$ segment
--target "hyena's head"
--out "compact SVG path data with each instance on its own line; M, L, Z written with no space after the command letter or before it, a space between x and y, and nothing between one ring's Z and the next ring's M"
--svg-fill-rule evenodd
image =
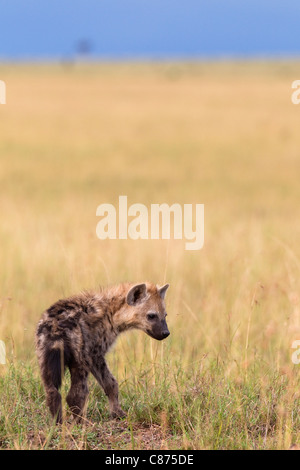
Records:
M152 284L145 283L141 284L138 284L131 287L127 294L126 300L128 305L132 307L131 311L134 318L134 326L143 331L156 340L162 340L168 337L170 333L166 322L165 297L169 284L159 287Z

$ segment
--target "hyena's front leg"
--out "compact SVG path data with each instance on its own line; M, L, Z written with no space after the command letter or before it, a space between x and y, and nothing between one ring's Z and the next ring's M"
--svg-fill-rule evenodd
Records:
M126 416L126 413L122 409L119 404L118 391L118 384L116 380L108 368L103 357L98 363L94 365L92 369L92 373L96 379L103 389L108 398L111 416L113 418L121 418Z

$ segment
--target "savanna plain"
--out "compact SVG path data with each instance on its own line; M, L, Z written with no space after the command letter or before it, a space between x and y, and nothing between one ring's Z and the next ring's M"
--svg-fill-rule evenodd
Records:
M225 62L6 64L0 66L0 77L7 85L7 104L0 107L0 338L6 344L6 364L0 365L0 449L287 449L300 443L300 366L292 362L293 343L300 339L300 135L299 131L300 107L291 103L291 83L300 76L297 62ZM170 283L166 300L170 337L159 343L137 330L124 334L107 356L108 365L119 381L121 403L128 416L119 421L109 419L107 398L93 378L89 382L90 392L86 416L82 424L74 424L66 407L66 419L62 426L54 426L47 408L35 354L34 337L36 325L43 311L58 299L82 291L125 281ZM185 240L101 240L96 237L96 208L103 203L118 205L118 195L127 195L129 204L205 204L205 241L202 251L186 251ZM62 392L64 398L71 379L67 372Z

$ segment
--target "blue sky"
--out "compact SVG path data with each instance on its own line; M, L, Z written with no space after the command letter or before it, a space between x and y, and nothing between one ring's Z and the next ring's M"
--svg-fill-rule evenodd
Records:
M102 58L122 59L131 58L167 58L273 56L300 56L300 0L137 0L0 0L0 59L52 59L73 57L79 40L88 40L92 46L93 55Z

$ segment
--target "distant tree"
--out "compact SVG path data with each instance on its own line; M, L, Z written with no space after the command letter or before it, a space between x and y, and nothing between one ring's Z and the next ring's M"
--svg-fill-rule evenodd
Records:
M93 49L93 47L92 42L88 39L79 39L81 40L77 41L75 48L76 52L79 56L85 56L91 53Z

